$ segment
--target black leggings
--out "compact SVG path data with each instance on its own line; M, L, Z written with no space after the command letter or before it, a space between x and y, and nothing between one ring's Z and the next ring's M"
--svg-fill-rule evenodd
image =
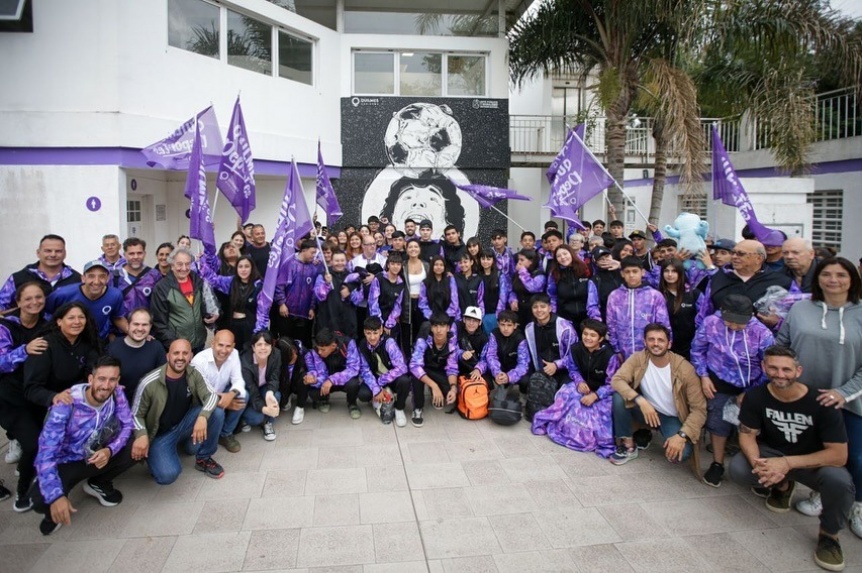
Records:
M38 452L38 440L42 429L46 411L42 408L29 404L15 407L4 401L0 406L0 423L10 434L14 435L20 444L22 452L17 467L19 474L16 492L21 497L25 496L35 475L35 459Z
M414 409L420 409L424 408L425 400L425 392L426 384L416 377L411 375L413 382L413 405ZM445 398L451 388L448 378L445 372L441 372L426 370L426 375L430 377L439 387Z
M337 386L333 385L330 390L330 394L337 392L342 392L346 393L348 406L352 406L356 405L358 399L365 403L370 402L372 398L371 390L357 377L352 377L344 386ZM315 405L316 404L329 401L329 396L322 397L320 394L320 387L305 386L307 394ZM298 392L297 395L299 400L298 404L304 404L305 400Z

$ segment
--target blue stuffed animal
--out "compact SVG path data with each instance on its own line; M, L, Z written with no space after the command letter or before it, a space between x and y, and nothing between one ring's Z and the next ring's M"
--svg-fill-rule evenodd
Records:
M692 259L686 260L684 264L686 271L694 265L701 269L706 268L698 258L706 249L705 239L709 229L709 224L694 213L681 212L675 220L673 225L666 225L665 228L666 233L677 241L678 250L685 250L692 254Z

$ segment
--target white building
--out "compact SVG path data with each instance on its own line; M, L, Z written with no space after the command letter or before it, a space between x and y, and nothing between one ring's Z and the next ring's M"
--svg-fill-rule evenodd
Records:
M402 96L430 102L463 101L475 110L496 99L505 115L508 89L504 32L506 14L517 16L527 2L496 0L462 0L454 2L363 0L298 0L294 3L283 0L20 0L30 18L31 32L11 32L0 23L0 49L4 63L4 86L0 93L0 193L5 275L33 260L38 236L51 232L67 238L68 262L77 268L98 254L102 234L143 237L150 245L150 265L157 244L188 232L187 201L182 194L186 173L149 168L139 149L161 139L212 102L224 134L235 99L240 92L257 174L257 208L250 218L273 231L291 156L299 163L308 203L312 207L318 139L332 177L339 177L344 143L351 144L342 131L342 107L356 95L369 100ZM218 241L228 239L237 217L226 201L219 202L214 216ZM215 172L209 174L214 193Z

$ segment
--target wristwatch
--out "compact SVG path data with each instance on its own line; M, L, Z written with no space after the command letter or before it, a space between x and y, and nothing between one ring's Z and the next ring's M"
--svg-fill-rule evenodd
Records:
M692 442L691 441L689 437L684 431L680 430L681 431L677 432L677 435L681 437L688 442Z

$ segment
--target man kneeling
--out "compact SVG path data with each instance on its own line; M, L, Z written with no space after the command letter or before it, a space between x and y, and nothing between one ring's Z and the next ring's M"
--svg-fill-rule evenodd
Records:
M730 475L733 480L744 485L770 487L771 491L765 502L767 509L780 513L789 511L796 480L821 493L822 507L815 561L820 567L832 571L844 570L844 557L837 536L847 523L855 492L852 479L845 466L848 454L846 431L840 411L817 403L815 392L798 380L802 370L792 349L772 345L764 351L763 369L769 380L768 384L751 389L744 396L739 416L739 437L741 452L731 460Z
M127 442L133 430L132 414L124 393L118 386L120 375L120 361L106 355L98 360L86 383L71 387L71 405L60 402L51 408L39 439L39 450L36 458L37 480L33 485L30 495L36 512L45 514L39 528L44 535L49 535L60 527L71 523L71 515L76 511L67 496L77 483L86 480L83 491L97 499L105 507L117 506L122 500L122 494L113 487L113 479L134 465Z

